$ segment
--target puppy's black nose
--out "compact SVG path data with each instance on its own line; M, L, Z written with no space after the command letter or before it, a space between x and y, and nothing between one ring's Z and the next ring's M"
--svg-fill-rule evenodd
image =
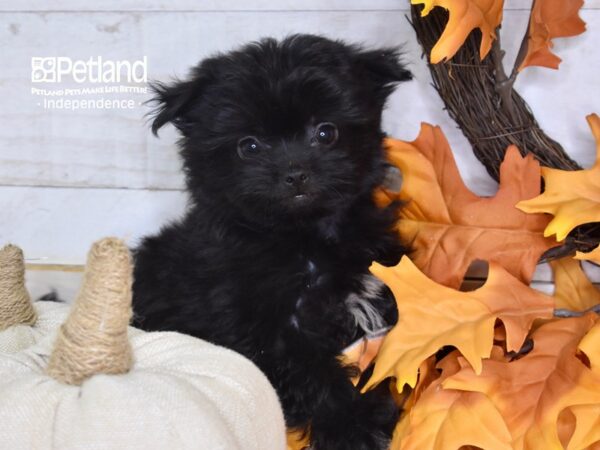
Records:
M300 186L304 184L308 179L308 175L304 171L298 170L293 170L295 171L290 171L285 179L285 183L291 186Z

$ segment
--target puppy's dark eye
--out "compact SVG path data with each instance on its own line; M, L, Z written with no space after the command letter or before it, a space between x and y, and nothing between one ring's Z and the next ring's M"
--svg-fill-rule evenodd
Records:
M262 147L260 142L257 138L250 136L242 138L238 141L238 153L241 158L245 158L250 157L260 152Z
M331 145L337 141L338 137L338 132L337 127L332 123L327 122L317 125L315 132L314 139L317 143L323 145Z

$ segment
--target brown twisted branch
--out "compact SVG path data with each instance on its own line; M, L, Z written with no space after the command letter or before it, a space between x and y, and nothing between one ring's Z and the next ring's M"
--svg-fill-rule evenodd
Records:
M507 147L512 144L516 145L523 155L533 153L542 165L569 170L581 168L566 154L559 143L548 136L539 126L526 102L513 88L518 72L515 68L509 77L505 72L502 60L504 55L499 40L495 40L490 54L482 61L479 56L480 32L476 30L470 34L464 44L451 61L433 65L428 62L434 86L443 100L449 114L457 123L471 144L476 157L482 162L492 177L498 181L499 175L499 167ZM425 55L430 55L431 50L439 38L448 20L448 12L442 8L435 8L425 17L420 17L421 6L412 6L412 24Z
M411 8L412 18L411 22L428 63L434 86L442 99L450 116L458 125L471 144L475 155L495 180L499 180L499 168L508 145L516 145L523 155L533 153L543 166L567 170L576 170L581 168L563 149L560 144L547 135L539 126L529 106L514 88L519 68L527 53L528 30L524 35L516 60L510 75L506 73L503 62L504 52L501 47L499 29L490 54L481 61L479 51L481 33L477 30L473 31L451 61L431 65L429 58L433 47L441 35L448 20L448 12L442 8L435 8L425 17L419 16L423 5L416 5ZM547 252L543 257L544 261L562 257L579 250L586 252L597 246L600 241L600 225L592 224L576 228L560 246Z

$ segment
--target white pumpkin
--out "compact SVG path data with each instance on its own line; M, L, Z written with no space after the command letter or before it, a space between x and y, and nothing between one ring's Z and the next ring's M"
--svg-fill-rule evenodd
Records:
M12 353L22 350L35 343L59 326L64 321L69 309L68 305L56 302L46 301L40 301L32 304L24 283L25 270L23 253L17 246L7 245L0 250L0 353Z
M33 346L11 355L0 355L0 449L123 449L282 450L286 448L284 419L276 394L266 378L254 364L239 354L192 337L170 332L148 333L127 326L131 313L131 264L128 249L119 240L107 239L94 245L90 253L81 291L65 324Z

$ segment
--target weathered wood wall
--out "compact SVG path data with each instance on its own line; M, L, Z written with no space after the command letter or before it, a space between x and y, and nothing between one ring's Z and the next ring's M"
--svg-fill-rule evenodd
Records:
M48 2L23 0L0 2L0 45L3 61L0 78L0 242L11 241L23 247L31 263L81 265L90 242L102 236L115 235L126 238L131 244L182 213L186 202L175 144L176 137L172 128L162 132L159 140L150 134L144 117L149 108L141 103L148 97L131 95L137 106L129 110L47 110L39 105L40 98L31 94L31 57L36 56L69 56L76 60L99 56L106 59L135 60L147 55L149 78L162 80L184 75L189 67L213 52L226 50L262 36L281 36L296 32L319 33L372 46L402 45L417 80L398 87L385 114L385 130L393 136L413 140L422 120L443 126L456 153L459 166L468 185L480 194L492 194L496 187L472 154L464 137L442 109L442 104L432 87L411 27L406 19L409 0L228 0L142 0L104 1L64 0ZM542 126L585 166L594 160L593 142L584 118L586 114L600 110L600 0L588 0L581 15L588 24L588 33L575 38L556 41L555 51L564 59L559 72L534 67L521 74L516 86L530 104ZM509 64L514 56L529 15L530 0L507 0L502 36ZM35 295L54 287L69 298L76 288L78 274L32 271L27 277ZM542 270L537 279L548 280L547 271Z

